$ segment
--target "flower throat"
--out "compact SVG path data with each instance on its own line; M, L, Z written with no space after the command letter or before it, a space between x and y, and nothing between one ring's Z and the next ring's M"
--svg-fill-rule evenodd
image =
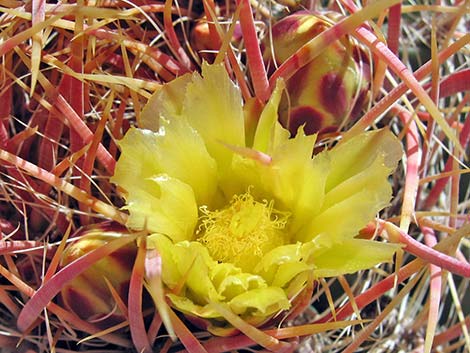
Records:
M209 211L206 207L201 208L200 225L199 231L202 235L197 240L206 246L211 256L216 260L222 262L230 262L245 271L252 270L263 255L274 248L283 245L289 240L285 229L290 213L274 210L274 201L267 201L259 202L255 200L248 189L246 193L234 196L230 202L224 209Z

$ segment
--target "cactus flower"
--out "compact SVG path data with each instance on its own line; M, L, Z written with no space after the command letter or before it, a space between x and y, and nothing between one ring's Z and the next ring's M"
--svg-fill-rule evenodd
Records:
M305 132L309 134L333 131L347 121L356 119L368 100L368 93L370 85L370 66L369 57L363 49L346 36L330 45L309 63L297 71L295 75L286 82L289 99L283 99L279 109L281 122L293 135L299 127L305 124ZM264 42L264 57L266 62L272 66L274 60L279 66L304 45L339 20L341 15L331 11L322 13L301 11L284 18L272 26L272 36L267 36Z
M390 260L397 249L396 245L356 238L357 232L376 216L391 200L391 188L387 179L401 157L401 144L387 129L365 132L311 158L316 135L307 136L301 128L294 138L279 124L277 110L283 88L280 80L252 132L244 126L244 107L239 89L233 84L222 65L203 64L202 74L188 74L169 83L152 97L142 113L138 128L131 128L119 143L121 152L112 181L123 191L129 216L127 226L131 229L148 231L147 245L156 248L162 259L162 279L170 305L216 335L225 335L230 328L225 316L218 309L221 305L250 324L259 326L275 318L283 318L293 309L295 299L317 278L335 276L369 268Z
M127 302L130 277L137 251L137 246L133 242L121 248L97 262L81 274L61 287L60 299L65 307L78 315L82 319L94 322L104 328L126 320L126 315L121 312L111 293L110 286L114 289L123 302ZM75 240L65 249L61 259L61 266L64 267L85 254L100 247L114 238L121 236L127 230L121 226L109 224L104 224L83 228L74 236Z

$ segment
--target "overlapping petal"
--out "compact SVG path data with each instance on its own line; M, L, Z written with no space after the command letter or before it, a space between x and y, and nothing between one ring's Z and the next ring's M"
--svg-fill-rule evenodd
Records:
M288 309L290 304L286 295L282 289L276 286L269 286L262 276L250 273L243 272L238 268L228 263L219 263L211 258L205 247L197 242L181 242L175 243L165 236L160 234L155 234L149 237L149 243L156 247L162 257L163 269L163 280L170 290L169 298L174 306L184 313L198 316L206 319L223 320L223 317L209 305L213 302L226 302L238 314L247 320L260 322L273 313ZM183 282L184 286L180 287Z
M387 206L391 198L391 187L386 179L401 156L401 148L396 139L389 130L378 130L361 134L344 143L337 146L329 151L324 152L330 161L330 170L326 180L324 201L318 214L314 216L300 233L298 239L302 241L314 240L319 244L329 246L355 236L359 230L367 224L382 209ZM321 158L321 154L314 158Z
M175 240L192 239L198 216L198 204L206 204L210 205L217 200L217 167L213 158L209 155L201 138L189 125L183 118L167 120L161 117L158 132L147 130L131 128L126 135L120 142L121 156L112 180L126 191L127 208L131 212L128 226L134 229L146 229L150 231L158 231L168 235Z
M192 239L195 227L198 219L197 206L192 189L186 184L177 179L169 177L168 175L160 174L146 181L146 188L136 187L132 194L128 199L128 203L125 208L129 210L130 214L127 226L134 229L145 229L149 231L158 231L166 234L175 241L180 241L188 239Z
M193 74L191 83L186 86L186 94L183 106L182 114L186 117L191 126L201 135L211 156L217 161L220 173L224 172L231 162L232 152L228 149L223 147L220 142L236 146L243 146L245 142L243 108L241 94L226 73L224 66L220 65L213 65L203 64L202 77L197 73Z

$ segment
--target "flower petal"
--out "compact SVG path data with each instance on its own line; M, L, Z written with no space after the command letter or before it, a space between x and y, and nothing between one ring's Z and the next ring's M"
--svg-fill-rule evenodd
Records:
M227 262L222 262L217 264L213 269L211 273L211 279L217 289L219 287L225 278L233 275L237 275L241 273L241 269L237 267L231 263Z
M279 129L280 125L278 122L278 108L282 93L282 92L285 87L283 80L277 80L275 88L268 102L262 111L256 130L253 143L253 149L257 150L264 153L270 153L278 141L276 141L276 137L280 137L275 133L280 131ZM284 131L282 142L288 139L290 134L287 130L283 129Z
M371 268L377 264L390 261L393 255L400 247L400 245L394 244L389 244L366 240L358 239L345 240L340 246L335 246L323 252L314 259L317 269L313 270L316 277L331 277L349 273L353 273L362 270Z
M385 129L365 133L357 136L329 151L319 154L316 159L326 154L331 162L331 170L327 177L325 188L327 192L320 212L310 220L310 224L302 229L297 236L297 240L304 241L313 241L319 246L330 246L345 239L354 237L360 229L388 204L392 195L391 187L387 179L402 153L401 145L391 132Z
M264 320L271 315L281 311L289 309L290 304L283 290L278 287L266 287L268 288L253 289L237 296L230 301L229 305L233 313L244 316L248 313L248 316L258 317L262 320ZM248 318L249 321L252 321Z
M380 156L368 166L368 167L347 179L338 185L327 193L322 208L323 210L327 209L351 197L360 192L368 191L365 193L369 195L369 200L377 204L372 212L377 212L388 204L392 193L390 185L388 181L389 169L384 167L384 162L382 157Z
M224 298L218 294L210 278L211 269L217 264L210 257L206 249L200 243L185 241L175 244L168 238L161 234L152 234L147 241L150 247L156 247L162 258L162 279L166 286L172 290L178 289L178 293L168 293L167 295L175 308L185 313L205 318L221 318L219 313L207 306L208 301L218 301Z
M278 247L265 254L259 263L254 269L254 273L261 275L269 285L284 288L298 275L306 271L311 271L316 265L312 260L312 255L315 247L313 243L301 243L299 242L295 244L290 244Z
M139 186L139 188L146 188L147 184L153 184L147 180L153 176L161 173L161 168L159 162L155 157L156 143L156 134L148 130L143 130L131 128L119 143L121 151L121 155L115 169L114 175L110 181L124 189L127 193L132 192L133 186Z
M183 108L184 94L182 94L186 89L187 84L191 81L192 76L189 73L179 77L162 86L160 90L153 94L144 107L141 113L138 122L139 128L148 129L157 133L160 125L160 117L162 116L167 117L180 116Z
M210 319L222 319L222 316L214 309L208 304L202 305L195 304L192 300L187 297L171 294L166 295L170 300L174 307L175 307L180 311L187 314L196 316L201 318Z
M158 160L161 167L165 172L173 177L177 178L191 186L194 192L198 205L211 205L217 188L217 167L215 161L208 153L201 137L183 118L175 118L168 120L162 118L160 123L161 127L157 137L157 145L154 154L154 158Z
M230 300L239 295L246 292L254 289L265 288L268 286L262 277L248 273L240 273L240 274L228 276L221 282L218 288L218 292L223 296L225 300Z
M124 208L129 210L130 215L127 222L127 226L132 229L145 229L149 231L163 233L175 241L179 241L188 239L192 239L198 218L198 211L196 202L191 187L177 179L162 174L148 179L144 186L137 184L127 198L128 203Z
M223 65L210 65L204 63L202 69L202 77L195 72L192 77L192 82L187 87L183 110L183 114L189 123L202 137L211 156L216 160L219 167L219 172L223 172L229 166L233 152L221 145L221 142L231 145L238 146L245 146L244 125L244 119L242 107L242 98L239 90L230 79Z
M319 156L313 160L311 158L316 137L315 135L305 136L300 130L295 138L286 141L278 146L272 155L273 161L271 167L263 182L271 188L270 193L280 200L284 207L291 212L290 229L291 234L296 234L298 230L316 214L322 208L326 178L329 171L329 160L324 156Z
M174 258L174 245L172 241L167 237L161 234L151 234L147 239L147 247L153 249L157 249L162 259L162 280L166 285L166 286L172 290L180 284L182 277L178 270L176 263L177 259Z
M204 303L208 300L217 301L222 299L210 279L210 273L213 267L216 266L217 262L213 260L208 253L207 249L201 244L197 242L186 242L176 244L175 249L175 257L178 269L182 275L187 276L185 286L186 286L185 290L189 290L192 300L197 303Z
M340 242L346 238L351 238L355 236L360 229L376 216L376 214L388 204L391 197L391 188L387 180L388 170L381 169L382 161L378 160L363 172L349 179L334 189L326 195L324 204L321 212L310 221L310 224L299 232L297 239L304 241L314 240L317 245L324 245L328 246L333 243Z
M182 118L176 118L169 120L161 118L159 132L154 132L147 130L131 128L119 143L121 150L121 156L113 177L111 181L125 189L130 196L135 188L144 188L145 181L159 174L164 173L185 183L193 189L197 203L210 205L217 188L217 168L214 160L208 153L202 139L192 127Z
M378 158L383 159L383 167L390 172L396 167L397 163L401 158L403 154L402 146L395 136L387 129L382 129L366 132L358 135L343 143L339 144L327 152L330 156L332 162L331 167L331 172L329 173L326 188L326 192L332 191L332 189L346 180L368 168Z
M283 288L299 274L307 271L312 270L313 266L300 261L296 263L286 263L280 266L279 267L274 278L272 285L278 287Z

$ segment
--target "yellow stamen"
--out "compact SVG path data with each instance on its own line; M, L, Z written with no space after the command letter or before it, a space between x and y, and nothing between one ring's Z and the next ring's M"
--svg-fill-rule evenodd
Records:
M274 209L274 201L269 202L265 200L261 202L255 201L249 190L246 193L234 196L228 206L221 210L210 211L205 207L200 208L203 215L200 218L201 225L198 232L203 234L197 240L206 246L209 252L214 259L221 262L231 262L245 271L252 269L262 256L272 249L285 244L289 241L285 228L290 214Z

